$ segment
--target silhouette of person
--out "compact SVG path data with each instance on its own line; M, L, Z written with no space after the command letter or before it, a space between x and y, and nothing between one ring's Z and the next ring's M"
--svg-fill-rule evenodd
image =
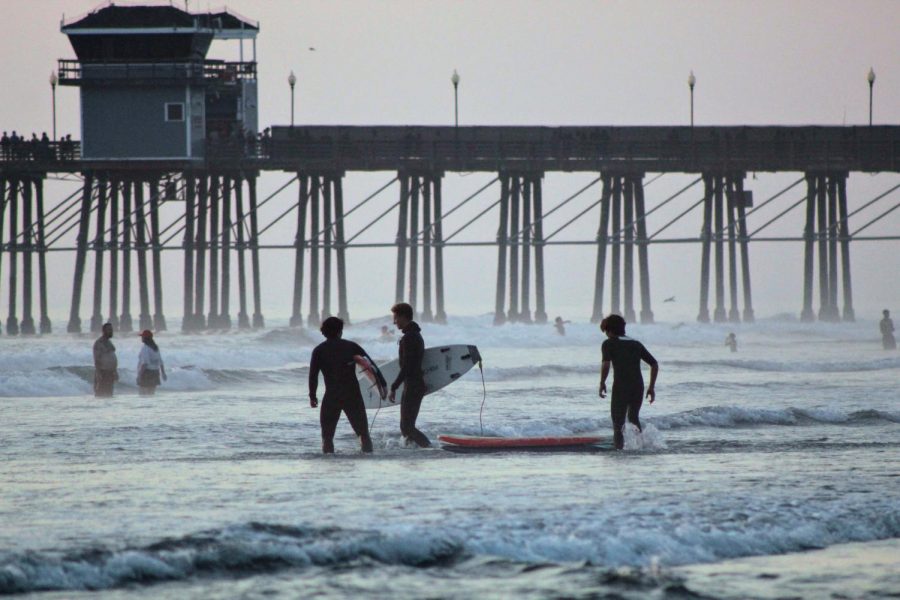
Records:
M344 321L332 315L323 321L320 331L326 339L314 349L311 356L308 382L310 406L315 409L318 405L317 392L319 372L322 373L325 383L325 391L320 412L320 421L322 440L322 451L326 454L334 453L333 440L341 412L345 414L360 442L362 452L371 453L373 449L369 431L365 407L356 374L356 356L366 357L373 367L374 363L362 347L353 342L342 339ZM378 368L374 367L376 376L384 384L384 379Z
M390 342L394 341L394 333L388 328L389 327L385 325L381 327L381 332L380 336L379 341L386 342Z
M93 354L95 370L94 385L95 397L109 397L113 396L114 383L118 380L116 348L111 341L113 334L113 327L111 323L105 323L102 327L102 334L95 342L93 346Z
M143 344L139 355L137 371L137 383L140 395L153 395L156 389L161 383L160 379L166 381L167 377L159 348L153 338L152 330L143 330L140 336Z
M601 347L602 357L601 376L599 396L605 398L607 388L605 383L612 365L614 376L611 399L611 414L614 432L615 449L624 449L624 437L623 430L626 419L637 427L638 431L642 431L639 415L644 396L644 384L641 371L641 360L651 366L650 382L645 393L651 405L655 400L655 385L659 369L657 361L639 341L626 337L625 330L626 322L621 316L612 314L602 320L600 328L607 336Z
M430 447L431 443L425 434L416 428L416 421L426 389L422 365L425 348L420 326L413 320L413 308L407 303L398 303L391 308L394 318L394 324L404 333L399 342L399 355L400 371L391 386L389 397L391 403L395 401L396 390L404 383L404 388L401 398L400 428L402 434L407 441L411 441L422 447Z
M891 320L889 310L885 309L883 312L883 318L880 322L880 330L882 337L883 348L886 350L892 350L898 348L894 334L894 327L892 319Z
M561 316L557 316L554 321L554 326L558 334L562 336L566 336L566 330L564 325L569 323L572 321L566 320L564 321Z
M735 333L732 332L728 334L725 340L725 345L729 347L731 352L737 352L737 341Z

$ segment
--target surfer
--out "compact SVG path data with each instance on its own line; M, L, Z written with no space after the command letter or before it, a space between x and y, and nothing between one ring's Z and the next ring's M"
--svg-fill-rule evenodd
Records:
M326 340L314 349L311 356L308 382L310 406L315 409L318 405L317 392L319 372L323 375L325 383L325 391L320 412L320 419L323 453L334 453L333 439L342 410L360 441L362 452L371 453L373 448L369 432L365 407L356 374L356 356L366 357L374 368L374 363L362 347L353 342L341 339L344 321L331 315L322 324L320 330ZM376 366L375 372L383 384L383 378Z
M889 310L885 309L883 312L883 318L880 322L880 331L882 335L883 348L886 350L891 350L897 348L896 340L894 334L894 327L892 319L891 320Z
M725 345L729 347L731 352L737 352L737 341L735 333L731 332L726 337L725 341Z
M153 333L149 330L143 330L140 335L143 345L139 354L137 372L137 383L140 395L153 395L156 389L160 384L160 376L164 382L167 378L159 349L153 338Z
M421 328L413 320L413 308L407 303L397 303L391 309L394 324L404 333L399 342L399 355L400 371L391 386L389 400L395 402L396 390L401 384L405 384L401 399L400 429L402 434L407 441L412 441L421 447L431 447L428 437L415 427L422 400L426 392L422 363L424 354L424 341L421 335Z
M554 322L554 326L558 334L565 337L566 333L565 324L572 322L568 320L563 320L561 316L557 316Z
M102 327L102 334L95 342L93 346L93 356L95 368L94 385L95 397L113 397L114 382L118 380L116 348L110 340L113 336L113 327L111 323L105 323Z
M379 341L384 342L390 342L394 341L394 333L385 324L381 328L381 332L380 336Z
M644 395L644 384L641 372L641 359L651 366L650 382L645 394L651 405L655 400L655 384L659 369L657 361L639 341L626 337L625 330L626 322L621 316L613 314L602 320L600 328L607 336L601 347L602 361L599 397L604 398L607 390L606 381L612 364L614 377L611 400L611 411L614 433L614 442L616 449L623 449L624 445L623 429L626 419L637 427L638 431L642 431L639 419L639 415Z

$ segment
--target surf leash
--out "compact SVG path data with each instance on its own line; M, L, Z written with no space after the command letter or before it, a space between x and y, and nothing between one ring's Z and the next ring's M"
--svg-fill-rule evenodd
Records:
M482 361L478 360L478 365L481 376L483 388L483 398L479 414L480 431L480 435L484 436L483 435L483 422L482 418L484 405L486 400L486 388L484 378L482 365Z

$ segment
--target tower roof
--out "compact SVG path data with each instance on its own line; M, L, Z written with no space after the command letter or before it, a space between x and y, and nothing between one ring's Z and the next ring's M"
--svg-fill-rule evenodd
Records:
M165 5L118 6L114 4L109 4L69 23L63 22L60 30L69 36L78 35L130 35L153 34L157 35L174 34L212 34L214 39L226 39L255 38L259 31L259 24L235 15L225 10L218 12L190 13L173 6Z

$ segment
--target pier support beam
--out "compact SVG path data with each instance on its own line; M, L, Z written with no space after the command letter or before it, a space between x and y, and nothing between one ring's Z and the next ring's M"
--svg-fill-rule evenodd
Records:
M823 173L807 173L806 224L804 232L804 288L801 321L810 322L817 318L813 308L813 291L816 253L818 254L819 304L818 319L824 321L840 321L842 314L838 305L839 275L843 280L843 319L854 321L849 251L850 235L849 237L846 191L847 172L827 172ZM838 268L838 247L841 255L841 264Z
M444 304L443 255L443 231L441 225L441 180L444 175L440 172L410 172L402 171L397 174L400 181L400 195L396 244L398 253L397 257L396 300L408 302L413 308L416 318L426 322L447 322ZM418 246L422 247L422 260L419 261ZM435 300L435 312L431 300ZM404 298L404 283L406 294Z
M498 262L495 301L494 325L504 324L506 320L505 305L506 273L507 263L506 265L509 230L508 226L510 178L507 174L501 174L500 220L497 237L498 249Z
M640 319L641 323L654 323L654 317L651 304L648 241L647 234L643 179L643 174L633 176L634 201L635 205L636 232L639 268L641 303Z
M31 178L24 178L23 183L22 197L23 205L23 307L22 320L19 333L26 335L34 335L36 330L32 312L33 304L33 284L32 259L34 250L33 235L34 228L32 204L33 203L32 186L34 182Z
M81 320L79 314L83 280L87 250L87 240L91 209L91 197L93 189L93 175L89 173L84 173L83 187L80 212L78 233L76 241L76 259L73 277L73 289L67 332L72 333L81 333Z
M26 184L25 179L20 179L14 185L9 206L9 289L8 314L6 325L7 335L18 335L20 331L17 314L18 254L19 243L18 238L18 192L23 189Z
M159 177L154 177L150 182L150 239L151 246L154 301L153 328L157 331L163 331L167 329L163 306L161 248L159 215L160 193Z
M42 179L36 179L34 183L37 209L37 237L39 268L38 266L40 293L39 301L40 311L40 322L39 329L41 334L51 333L52 327L48 312L48 299L46 257L47 250L45 236L45 217ZM2 189L0 189L0 201L2 201ZM2 218L0 218L0 229L2 229Z
M600 221L596 237L597 245L597 256L595 268L595 281L591 323L600 323L604 317L603 308L603 298L607 249L609 240L608 235L613 179L609 174L603 174L602 179L602 191L600 207Z
M252 322L253 328L260 328L264 327L264 320L261 308L260 268L259 255L259 237L258 228L256 174L248 177L249 206L250 214L250 242L253 286L254 312Z
M309 313L307 322L309 327L318 328L320 324L319 301L319 254L320 244L319 239L320 231L319 227L320 203L320 180L319 176L313 176L311 183L311 197L309 205L311 211L310 260L310 300Z
M225 176L222 181L221 224L221 240L220 244L221 266L221 282L220 305L216 326L221 329L230 329L232 325L230 313L231 269L231 238L232 226L231 207L232 191L234 186L241 184L231 176Z
M294 244L295 252L294 291L293 295L292 314L290 321L290 327L302 327L303 323L302 306L304 270L306 240L305 235L307 206L309 201L309 177L298 172L299 190L297 220L297 225Z
M92 244L94 251L94 274L93 307L90 328L91 333L100 333L103 324L102 307L103 279L104 255L105 245L106 209L108 186L108 180L106 175L101 175L98 179L98 198L96 216L96 234ZM115 215L111 215L111 220L116 219Z
M119 223L120 219L119 204L119 181L115 179L109 179L109 208L110 218L109 241L110 263L108 296L109 302L108 322L117 330L119 329L118 312L118 296L119 242Z
M147 242L146 209L144 197L144 182L140 180L134 180L134 197L136 220L136 243L138 267L138 280L140 312L139 317L139 329L143 330L152 328L153 324L150 312L148 271L147 266Z
M119 319L119 330L126 333L133 331L133 323L130 311L131 303L131 270L133 218L132 205L132 183L129 179L122 182L123 220L122 261L122 313Z
M219 264L220 237L219 232L221 197L221 189L222 183L219 175L215 174L210 176L210 192L209 215L210 226L209 235L209 311L207 319L207 328L216 330L219 326L219 277L220 273Z
M701 232L701 270L700 293L700 304L697 322L707 323L710 321L709 306L709 285L711 242L712 234L711 230L713 198L714 194L714 181L712 175L704 174L703 218Z
M535 306L534 323L543 324L547 322L547 318L545 298L545 278L543 249L544 251L542 196L542 174L531 174L531 183L533 210L533 245L535 265Z
M209 177L205 174L200 177L198 184L197 225L195 248L196 262L194 293L194 315L191 325L194 330L201 330L206 328L207 324L204 309L205 300L206 260L207 239L206 235L207 227L208 208L210 200L209 191Z
M624 317L627 322L635 322L634 299L634 270L633 265L634 243L634 212L633 208L634 198L634 180L631 176L624 178L624 218L623 229L624 237L623 241L624 245Z
M237 227L236 234L236 244L238 264L238 301L239 305L238 320L238 328L243 329L249 329L251 325L249 315L247 311L247 287L245 253L245 216L243 198L243 178L238 176L235 188L235 206Z
M193 300L194 274L194 267L196 200L196 177L193 172L184 173L185 187L185 226L182 244L184 251L183 286L183 309L182 332L188 332L196 330Z

